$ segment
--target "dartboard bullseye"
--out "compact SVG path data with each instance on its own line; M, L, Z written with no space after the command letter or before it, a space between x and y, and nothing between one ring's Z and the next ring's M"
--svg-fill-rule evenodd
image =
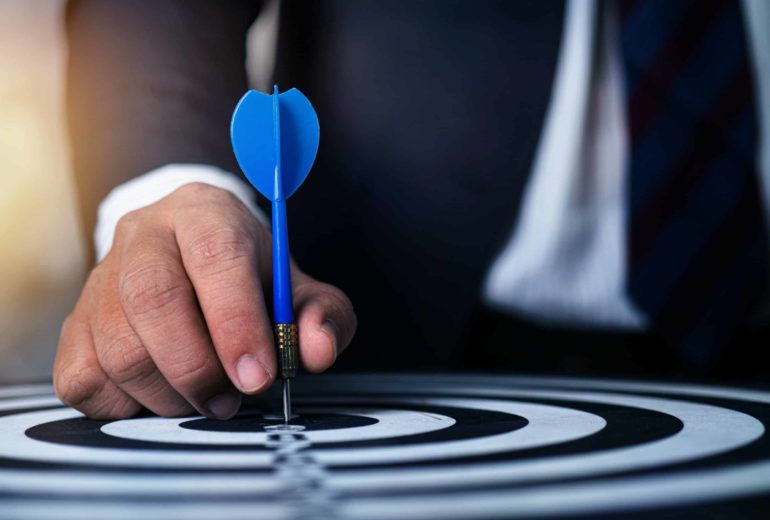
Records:
M248 402L236 419L222 422L193 417L170 419L146 416L116 421L91 421L56 401L47 385L0 388L0 516L18 518L174 517L179 518L491 518L656 515L693 519L706 509L765 518L770 502L770 444L766 430L770 415L770 392L732 388L574 379L449 376L346 375L302 378L296 386L297 415L291 428L282 427L270 396Z

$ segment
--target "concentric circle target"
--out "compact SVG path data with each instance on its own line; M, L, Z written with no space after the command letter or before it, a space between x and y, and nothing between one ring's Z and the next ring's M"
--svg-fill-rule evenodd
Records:
M146 416L116 421L92 421L57 402L46 384L0 388L0 517L35 518L177 517L182 518L496 518L585 516L671 513L680 518L697 517L704 507L755 513L759 519L770 502L770 442L765 430L770 418L770 392L704 386L569 379L423 375L302 376L295 384L298 413L294 429L283 429L274 414L275 394L250 401L233 421L213 421L198 417L168 419Z

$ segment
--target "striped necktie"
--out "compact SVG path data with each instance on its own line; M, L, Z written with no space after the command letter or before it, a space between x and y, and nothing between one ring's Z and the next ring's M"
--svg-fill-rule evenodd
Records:
M749 317L765 293L768 273L768 241L763 219L756 171L757 119L752 72L740 4L738 0L639 0L620 2L619 18L629 133L630 166L628 226L628 292L640 310L645 313L654 329L675 345L686 359L703 370L714 365L719 351Z

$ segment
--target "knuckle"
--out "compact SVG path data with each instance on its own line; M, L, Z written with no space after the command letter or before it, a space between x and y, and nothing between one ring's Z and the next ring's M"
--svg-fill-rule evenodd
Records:
M106 346L102 354L103 368L110 379L119 385L145 380L155 372L155 365L145 348L132 337L122 337L113 341Z
M124 215L117 221L115 229L115 236L120 236L134 233L140 225L141 217L141 208L129 212Z
M68 336L68 332L72 330L76 323L76 319L72 313L71 313L65 317L62 323L60 330L60 341Z
M327 284L323 284L323 288L322 290L325 298L329 305L347 314L354 314L353 306L351 301L345 293L341 289Z
M65 318L62 323L57 344L57 350L54 362L54 378L56 378L56 374L62 369L67 357L67 352L69 352L73 343L74 344L72 330L75 325L75 321L71 314Z
M190 182L176 189L171 195L177 197L199 201L199 200L214 197L219 197L228 192L213 185L201 182Z
M76 408L85 402L90 400L99 394L106 382L105 378L98 367L88 364L80 364L82 365L68 367L58 372L54 378L54 389L57 396L65 405L71 406Z
M186 290L183 278L172 268L167 265L159 264L150 264L129 272L122 276L119 284L121 303L126 311L135 315L141 315L146 313L160 310L182 297Z
M88 289L92 289L101 285L107 276L110 270L108 266L107 267L108 258L112 258L113 253L111 249L110 251L104 259L95 265L88 275L85 285Z
M192 241L187 250L189 261L192 268L215 270L219 272L230 269L239 264L245 259L252 259L255 255L255 244L250 234L245 230L235 227L221 227L205 232Z

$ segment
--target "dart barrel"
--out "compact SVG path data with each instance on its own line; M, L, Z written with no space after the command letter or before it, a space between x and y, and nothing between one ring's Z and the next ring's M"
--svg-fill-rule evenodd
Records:
M296 324L290 323L275 324L274 331L278 362L279 374L281 378L286 379L295 378L298 367L298 333Z

